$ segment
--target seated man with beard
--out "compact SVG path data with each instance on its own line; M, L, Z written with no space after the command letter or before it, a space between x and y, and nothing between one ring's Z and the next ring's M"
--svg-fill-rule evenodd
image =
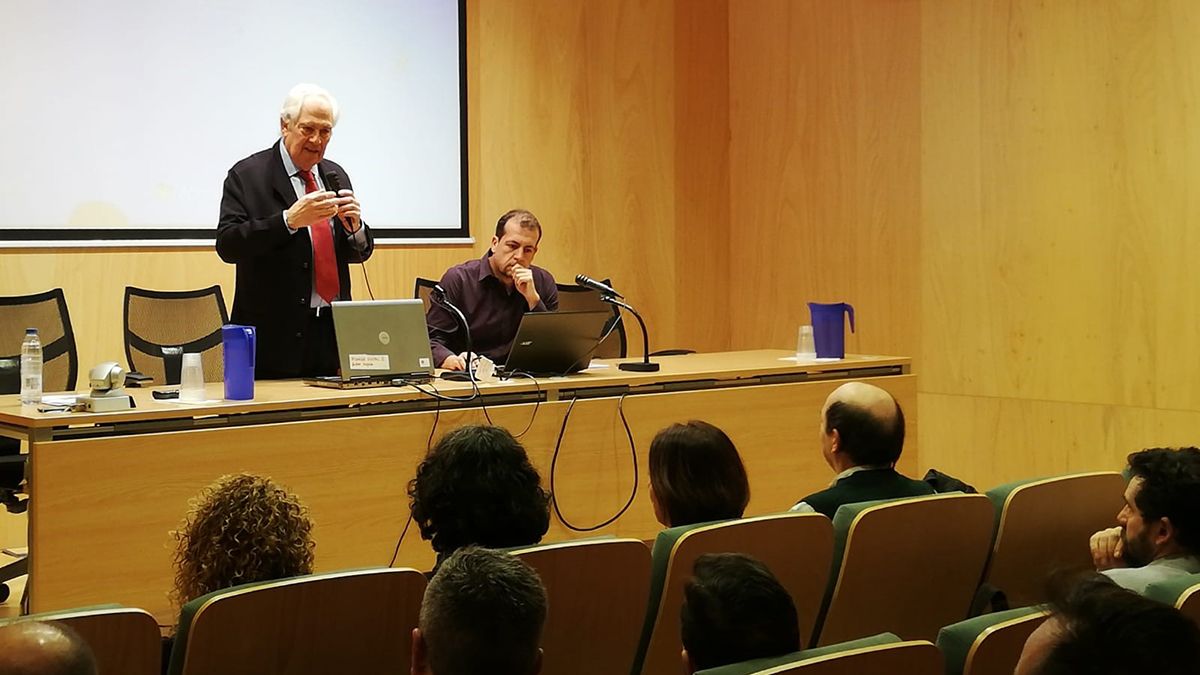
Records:
M1154 448L1131 454L1128 459L1131 478L1125 492L1125 504L1117 516L1119 526L1099 531L1091 537L1090 544L1095 567L1119 585L1142 594L1150 584L1181 575L1200 573L1200 449L1188 447L1178 449Z

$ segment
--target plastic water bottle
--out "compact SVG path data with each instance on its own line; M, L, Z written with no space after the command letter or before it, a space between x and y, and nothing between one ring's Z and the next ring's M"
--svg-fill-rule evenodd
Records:
M42 395L43 353L41 342L36 328L28 328L22 344L20 368L21 388L21 403L33 405L41 402Z

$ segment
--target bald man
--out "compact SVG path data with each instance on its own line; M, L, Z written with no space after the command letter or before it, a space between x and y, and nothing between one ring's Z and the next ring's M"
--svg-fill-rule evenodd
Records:
M97 675L98 671L91 649L75 631L64 625L31 621L19 621L0 627L0 673L7 675Z
M841 505L865 501L929 495L935 492L926 482L911 479L897 472L894 467L900 457L904 440L905 428L903 411L890 393L876 386L862 382L849 382L835 389L827 398L821 412L820 441L825 461L837 475L829 488L805 497L790 510L798 512L818 512L832 518Z

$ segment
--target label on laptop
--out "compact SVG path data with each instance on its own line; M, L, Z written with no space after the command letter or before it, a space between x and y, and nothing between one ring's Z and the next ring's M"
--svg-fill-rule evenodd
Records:
M352 371L382 371L386 372L390 371L390 362L389 355L385 354L349 354L349 366Z

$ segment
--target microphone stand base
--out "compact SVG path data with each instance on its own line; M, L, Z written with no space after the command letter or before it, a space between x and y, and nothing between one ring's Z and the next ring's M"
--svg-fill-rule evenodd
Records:
M626 362L618 364L619 370L638 372L657 372L660 368L660 364L651 362Z

